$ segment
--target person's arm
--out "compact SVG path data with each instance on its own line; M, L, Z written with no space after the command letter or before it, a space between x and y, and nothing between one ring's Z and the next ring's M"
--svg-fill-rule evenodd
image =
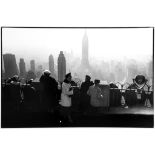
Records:
M64 83L62 86L63 93L67 95L73 95L73 90L69 91L69 89Z
M87 95L91 96L89 95L91 95L90 92L91 87L90 86L87 92Z

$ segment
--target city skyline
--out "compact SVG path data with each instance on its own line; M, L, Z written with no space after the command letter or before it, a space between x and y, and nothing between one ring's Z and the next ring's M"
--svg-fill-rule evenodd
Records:
M140 61L145 60L146 56L152 59L152 29L143 29L145 28L139 29L51 29L11 29L3 28L3 53L11 53L17 55L17 62L18 64L21 57L25 59L26 63L30 59L34 59L44 62L48 60L48 57L51 53L53 56L55 61L57 60L59 52L62 51L69 53L71 53L75 56L81 59L82 55L82 39L86 30L89 40L89 54L90 60L95 59L99 61L106 60L108 61L112 59L119 60L123 60L124 57L138 60Z
M114 31L115 30L108 31L104 29L75 29L75 31L71 29L60 29L59 28L60 32L56 29L55 37L56 43L58 43L58 38L60 43L61 44L52 44L51 47L64 47L69 49L65 50L54 51L58 53L53 53L51 50L48 56L46 52L37 53L40 59L34 58L33 54L37 54L35 53L31 52L31 54L26 53L28 58L29 57L35 61L36 66L36 70L39 70L37 66L42 66L42 70L46 69L50 69L49 62L49 58L52 54L53 68L58 75L58 60L59 52L63 51L66 62L66 67L65 72L71 72L77 75L82 79L84 79L84 75L88 74L94 77L93 78L97 77L102 79L109 79L109 75L116 74L115 76L116 80L120 79L121 80L126 81L128 77L128 71L127 67L130 63L132 65L131 69L137 64L138 69L136 69L135 73L140 73L146 74L148 67L148 63L152 62L152 47L151 36L152 34L150 29L131 29L123 30L125 29ZM133 46L126 47L126 51L133 48L140 49L136 52L127 52L122 53L122 49L128 44ZM25 53L21 52L20 60L22 57L26 63L26 69L28 70L31 68L27 62L26 58L24 58ZM106 50L110 52L96 52L100 50L95 50L98 44L98 49L110 46ZM3 42L3 51L9 44L9 42L5 45L7 35L4 32L5 36ZM80 49L78 53L75 52L75 43ZM121 48L120 52L111 52L112 48L116 48L116 51ZM36 32L45 33L45 29L40 29L42 30ZM70 39L71 36L78 37L78 39L72 38L72 43ZM29 39L32 41L35 37L32 35L32 39L29 35ZM37 49L40 50L38 47L40 46L39 42L32 43L38 44ZM74 48L67 48L71 46L74 41ZM117 75L116 70L122 73L121 75ZM16 59L19 59L20 55L16 54ZM28 42L22 42L22 44L28 45ZM67 37L64 35L68 32L70 32ZM127 38L130 42L123 38L123 36ZM111 41L112 43L107 45L108 41ZM118 38L118 41L114 42L115 39ZM45 39L43 43L46 43L47 40ZM16 38L15 44L19 38ZM38 29L34 29L33 34L36 30ZM17 33L17 36L22 34ZM127 37L132 36L132 39ZM83 72L80 71L83 67ZM112 35L115 38L111 38ZM21 46L17 47L21 49ZM132 77L135 74L131 74ZM79 32L78 34L74 32ZM93 53L92 51L97 51ZM120 36L118 37L119 32ZM63 39L66 37L66 40ZM139 40L135 39L139 38ZM26 48L30 48L29 46ZM95 54L93 58L93 54ZM53 33L54 32L52 28Z

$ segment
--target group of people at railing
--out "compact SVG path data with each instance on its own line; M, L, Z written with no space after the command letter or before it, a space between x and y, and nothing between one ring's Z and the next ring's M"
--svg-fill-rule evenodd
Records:
M71 73L66 74L64 81L59 85L57 81L52 77L50 75L50 71L45 70L40 78L40 88L39 94L37 91L33 85L33 81L31 80L24 82L20 81L18 76L13 76L15 77L9 79L3 84L2 91L2 102L6 103L7 102L11 104L8 106L15 105L18 107L26 103L29 104L34 105L34 103L40 102L44 106L42 106L44 110L49 112L56 113L59 111L62 114L63 118L67 119L71 122L72 121L71 116L71 109L76 102L78 105L79 110L82 114L86 114L89 110L93 109L93 110L103 106L100 104L103 103L105 98L105 93L102 91L99 79L95 79L92 83L91 78L88 74L85 78L85 82L82 83L80 88L76 86L76 82L72 81L72 77ZM105 107L118 106L125 108L132 106L136 106L134 105L137 104L148 107L153 107L153 93L150 89L150 85L147 85L147 81L143 75L137 75L132 84L127 87L127 89L123 89L123 85L121 85L121 88L118 88L117 84L112 83L108 85L109 89L109 95L110 103L106 104ZM38 93L40 96L38 98ZM7 104L4 104L4 108L5 106ZM13 102L14 104L10 103ZM34 107L35 110L35 105Z

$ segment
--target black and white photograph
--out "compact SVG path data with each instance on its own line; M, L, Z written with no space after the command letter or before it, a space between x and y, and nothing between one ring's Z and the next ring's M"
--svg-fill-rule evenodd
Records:
M154 0L83 0L21 0L0 0L0 21L1 35L0 39L1 51L0 65L1 71L1 82L0 125L0 154L5 155L13 154L20 155L83 155L155 155L154 145L155 141L154 122L154 53L155 4Z
M153 76L154 34L154 27L10 27L5 26L1 28L1 59L2 61L1 74L1 128L43 128L86 127L103 127L144 128L154 128L154 106L153 97L154 89L153 82L154 74Z

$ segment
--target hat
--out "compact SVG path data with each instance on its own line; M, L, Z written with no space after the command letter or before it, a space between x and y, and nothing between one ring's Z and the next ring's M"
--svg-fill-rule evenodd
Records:
M99 79L95 79L94 82L95 84L99 84L100 82L100 80Z
M86 75L86 78L92 79L91 78L89 75Z
M44 75L50 75L52 73L48 70L46 70L42 73L44 73Z
M67 77L71 76L71 73L69 73L65 75L65 78L69 78Z
M138 84L142 84L146 82L145 76L141 75L137 75L135 79L136 83ZM139 80L140 79L143 81L139 82Z

